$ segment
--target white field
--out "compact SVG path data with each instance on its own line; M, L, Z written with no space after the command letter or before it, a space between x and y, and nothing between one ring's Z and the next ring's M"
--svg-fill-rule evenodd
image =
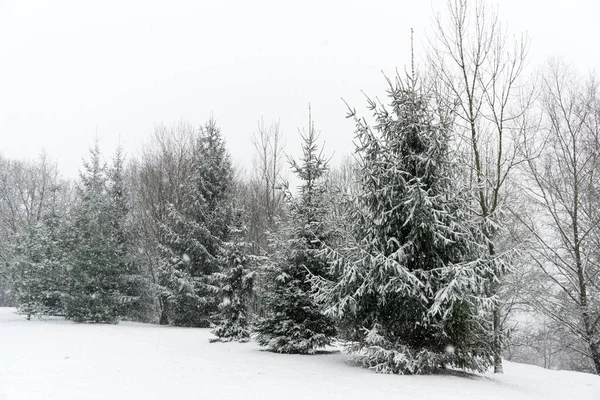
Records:
M209 329L178 328L126 322L115 325L78 324L60 319L27 320L9 308L0 308L0 400L18 400L99 399L108 400L131 399L262 399L292 400L299 399L341 399L346 400L405 399L409 400L436 399L518 400L523 399L600 400L600 376L564 371L551 371L536 367L506 362L504 375L462 376L445 375L431 376L407 376L381 375L349 364L347 355L336 353L308 356L275 354L263 351L254 343L209 343Z

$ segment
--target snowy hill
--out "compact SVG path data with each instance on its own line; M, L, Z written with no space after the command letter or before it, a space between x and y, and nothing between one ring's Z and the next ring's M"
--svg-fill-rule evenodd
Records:
M546 370L536 367L506 362L504 376L403 376L381 375L348 364L346 355L338 353L310 356L280 355L261 351L255 343L209 343L210 332L206 329L178 328L123 322L118 325L97 325L77 324L59 319L27 320L8 308L0 308L0 399L20 400L95 399L254 399L341 399L345 400L362 399L469 399L486 400L555 399L600 400L600 377L581 373Z

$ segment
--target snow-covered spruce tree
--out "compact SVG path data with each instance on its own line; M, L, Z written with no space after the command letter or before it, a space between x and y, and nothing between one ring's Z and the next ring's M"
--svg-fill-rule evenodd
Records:
M240 241L246 232L242 222L241 210L237 209L235 213L234 223L231 230L232 240L225 243L225 251L226 263L224 271L213 275L219 285L222 301L219 305L220 323L212 332L217 338L211 339L211 342L221 341L226 342L230 341L247 342L250 338L250 330L248 318L248 302L253 292L255 272L251 267L251 258L248 254L250 248L250 244Z
M452 161L449 144L451 131L451 123L412 74L404 81L399 77L393 82L388 80L389 109L370 100L369 107L377 121L372 128L352 110L349 115L356 123L356 155L360 165L358 192L349 199L347 206L354 231L343 246L325 249L335 281L314 276L313 282L317 287L317 299L328 304L327 314L340 319L354 344L349 349L362 365L382 373L418 374L431 372L446 365L481 371L489 367L493 357L488 316L493 300L486 297L486 283L498 275L503 266L502 259L487 256L485 237L472 219L457 177L460 172Z
M51 211L36 224L27 228L25 232L18 235L16 239L15 264L16 285L18 308L19 313L26 315L29 320L31 316L54 315L59 315L63 314L62 297L64 289L64 275L63 261L64 257L58 216Z
M183 205L178 209L171 205L167 221L161 224L162 237L163 263L160 273L161 296L169 321L160 321L180 326L209 327L218 316L219 288L211 275L221 270L224 251L224 242L228 240L232 215L231 198L231 189L233 174L230 158L220 131L213 119L200 129L196 145L191 174L186 182L182 182L185 187Z
M125 159L122 149L119 145L115 153L110 167L107 171L107 193L110 201L109 210L114 232L114 243L120 264L119 269L121 271L119 283L119 315L132 320L145 320L148 313L149 304L152 300L150 283L144 275L140 264L136 258L137 254L131 250L132 244L132 224L129 217L130 211L130 197L127 182Z
M120 216L115 211L114 203L107 185L106 167L102 161L97 141L90 151L90 159L84 163L84 171L80 174L81 184L78 190L78 203L74 210L70 242L70 255L68 260L69 282L65 303L66 317L77 322L99 322L114 323L118 322L121 295L120 290L125 262L124 257L122 232L118 229Z
M325 218L327 213L324 193L325 189L323 178L327 170L327 161L319 148L313 122L309 116L309 131L301 134L303 141L303 157L298 162L290 158L292 170L302 183L299 188L298 199L294 199L286 190L290 216L279 232L272 237L271 244L272 253L265 268L271 288L266 294L266 316L258 321L255 328L259 344L274 352L289 353L312 354L318 349L330 344L336 332L333 320L322 313L320 305L311 297L312 287L309 279L311 275L321 276L327 273L327 263L319 254L331 234Z

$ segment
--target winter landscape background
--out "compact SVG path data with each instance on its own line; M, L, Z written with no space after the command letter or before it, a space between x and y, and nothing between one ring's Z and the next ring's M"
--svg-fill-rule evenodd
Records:
M327 105L331 98L318 91L293 113L304 120L291 135L284 120L257 115L245 135L225 131L257 105L282 77L238 97L225 78L230 68L255 68L255 78L243 76L255 88L268 63L306 48L314 37L297 37L278 50L274 41L268 56L255 66L240 53L231 61L232 31L243 37L243 25L223 24L221 5L188 9L214 18L213 58L210 87L231 91L227 110L208 108L203 122L185 120L186 111L173 123L154 119L145 137L124 132L107 152L102 128L36 157L33 143L17 145L40 121L34 99L30 110L22 109L22 93L1 100L6 106L0 126L0 322L0 398L156 398L175 394L274 398L291 391L297 397L379 397L401 394L422 398L599 398L600 382L600 91L593 64L536 49L536 36L513 29L514 4L498 5L485 1L453 0L432 3L425 23L417 17L415 30L396 21L389 37L367 36L374 50L403 43L396 69L380 64L379 85L362 87L364 96L337 100L343 107L335 118ZM151 29L124 70L144 59L145 46L172 37ZM63 166L84 137L88 148L75 176ZM4 47L4 56L35 47L28 32ZM44 8L10 6L5 10L16 18L34 17ZM321 78L317 60L301 77L314 83L330 75L325 63ZM296 88L279 102L289 105L305 97ZM140 13L140 28L158 9L151 5ZM114 20L119 29L133 10L126 7ZM58 55L50 58L49 70L69 63ZM108 89L102 96L121 105L123 97ZM289 15L273 5L278 28ZM339 32L332 36L334 52L349 55L347 47L336 47ZM66 138L50 123L48 138ZM56 106L78 109L56 94ZM92 36L108 46L114 33L108 29L106 38ZM80 82L98 83L78 70ZM590 14L595 6L583 2L578 6ZM91 32L71 20L69 29ZM38 90L41 98L49 96L46 83ZM11 64L12 71L26 59L16 57ZM141 116L132 114L121 130ZM211 93L199 89L203 104ZM323 13L342 10L326 4ZM266 10L261 2L251 13ZM74 6L73 15L88 13Z

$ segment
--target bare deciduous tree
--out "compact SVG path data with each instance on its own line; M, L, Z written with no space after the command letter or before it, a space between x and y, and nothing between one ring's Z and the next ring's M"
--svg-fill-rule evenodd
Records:
M524 116L530 107L532 95L524 92L522 84L528 45L527 39L522 37L509 41L495 11L487 8L484 1L448 0L448 19L438 15L435 20L435 34L431 41L431 50L428 55L428 62L432 69L432 82L440 102L448 104L455 109L457 138L457 147L463 154L473 192L474 211L480 217L488 238L489 255L493 256L505 249L500 249L496 240L501 226L507 184L516 165L522 162L520 150ZM502 313L499 304L492 315L495 356L495 372L502 372L501 348L502 328ZM496 297L498 290L498 282L490 282L490 296Z
M267 236L266 232L274 228L277 217L282 215L283 199L280 187L282 180L285 156L284 151L285 141L278 122L272 122L267 126L262 118L258 123L257 128L252 137L252 141L255 151L252 174L247 184L246 196L244 204L248 218L248 236L253 245L253 252L258 255L265 250L267 243Z
M596 373L600 374L600 254L598 249L600 244L600 148L600 94L597 82L592 78L583 84L561 63L553 63L543 81L542 92L542 111L546 128L527 141L528 169L528 193L530 199L536 207L534 214L522 220L532 233L536 240L531 259L543 274L539 285L530 294L530 301L537 309L554 320L572 336L570 348L590 360Z
M182 120L172 127L162 125L155 126L151 140L144 146L139 160L133 164L131 174L133 178L131 184L132 207L131 214L135 223L132 229L140 233L135 235L138 239L137 247L141 258L146 266L146 272L157 289L159 288L161 258L158 247L159 241L159 224L163 223L168 215L168 209L171 204L177 209L181 209L185 200L183 182L187 182L192 166L192 157L195 146L195 134L197 130L191 124ZM168 324L166 304L159 291L157 296L159 320L161 324Z
M11 275L12 251L15 236L40 221L45 213L56 209L65 210L69 205L70 185L61 178L56 164L50 160L46 154L42 153L36 160L27 161L21 160L10 160L0 156L0 304L12 305L13 299L11 287L13 278Z

